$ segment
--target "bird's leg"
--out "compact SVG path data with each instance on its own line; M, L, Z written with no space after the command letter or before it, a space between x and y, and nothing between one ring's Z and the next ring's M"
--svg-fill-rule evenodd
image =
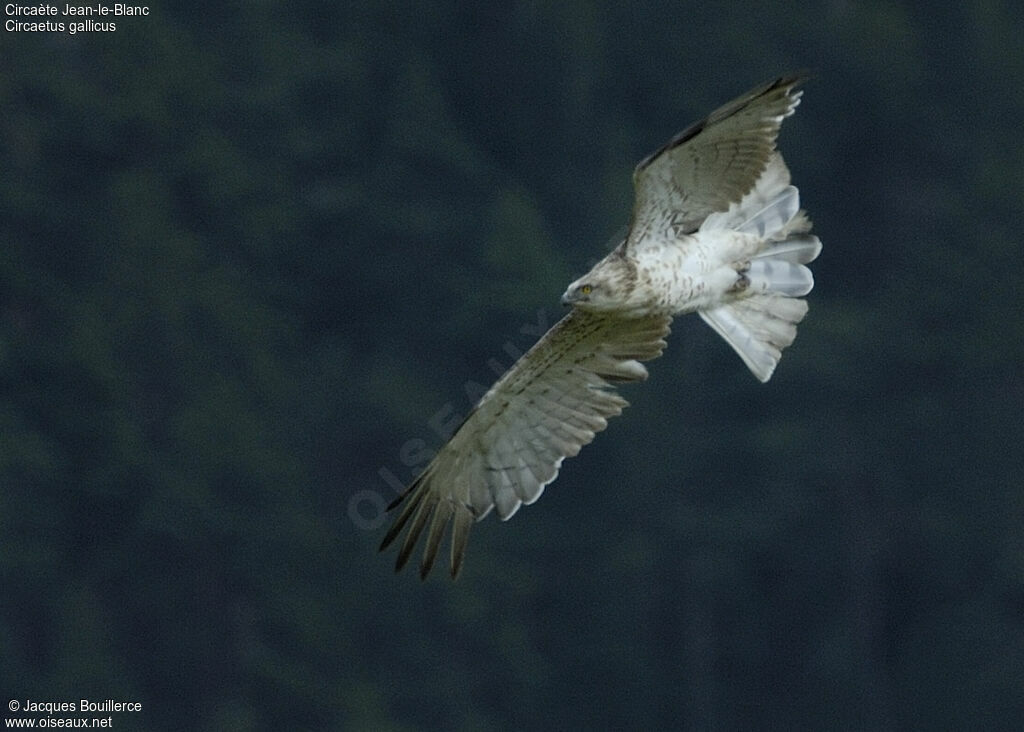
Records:
M733 267L738 275L737 279L730 288L728 292L734 294L739 293L747 289L750 285L750 280L745 274L750 268L750 261L734 263Z

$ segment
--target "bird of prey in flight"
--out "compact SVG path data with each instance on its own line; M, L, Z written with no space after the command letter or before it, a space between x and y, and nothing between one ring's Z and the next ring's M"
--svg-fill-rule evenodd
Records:
M637 165L633 177L636 198L626 239L582 277L570 284L561 299L572 310L557 323L492 386L430 463L388 509L402 508L380 545L383 551L406 530L398 551L396 571L406 564L423 533L427 534L419 572L424 579L433 567L444 534L451 524L450 573L456 578L462 566L470 526L493 510L505 521L524 504L532 504L556 477L564 458L574 456L628 404L614 389L618 383L645 380L648 372L641 363L661 355L673 316L695 312L731 346L760 381L767 382L809 308L802 298L814 287L808 266L822 248L799 204L799 194L775 145L781 125L800 103L802 76L785 76L751 90L683 131Z

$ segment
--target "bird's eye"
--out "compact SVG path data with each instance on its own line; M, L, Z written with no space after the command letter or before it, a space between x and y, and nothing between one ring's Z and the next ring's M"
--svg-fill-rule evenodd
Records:
M584 295L589 295L592 291L593 287L589 284L585 284L580 287L580 293Z

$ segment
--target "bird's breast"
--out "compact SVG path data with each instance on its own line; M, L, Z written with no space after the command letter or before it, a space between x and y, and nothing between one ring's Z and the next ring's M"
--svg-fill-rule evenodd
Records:
M733 254L737 254L734 232L710 233L701 232L664 242L651 242L636 256L638 295L652 310L680 314L715 305L721 301L735 277L735 272L731 267Z

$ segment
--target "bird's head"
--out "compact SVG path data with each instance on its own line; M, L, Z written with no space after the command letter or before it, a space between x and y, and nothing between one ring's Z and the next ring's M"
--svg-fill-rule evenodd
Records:
M600 284L596 284L590 280L594 279L590 275L581 278L570 284L561 299L562 304L566 306L574 306L591 307L591 303L597 301L602 295Z
M629 307L628 301L628 289L621 277L609 276L609 272L595 267L591 272L570 284L561 299L563 305L572 306L594 311L614 311Z

